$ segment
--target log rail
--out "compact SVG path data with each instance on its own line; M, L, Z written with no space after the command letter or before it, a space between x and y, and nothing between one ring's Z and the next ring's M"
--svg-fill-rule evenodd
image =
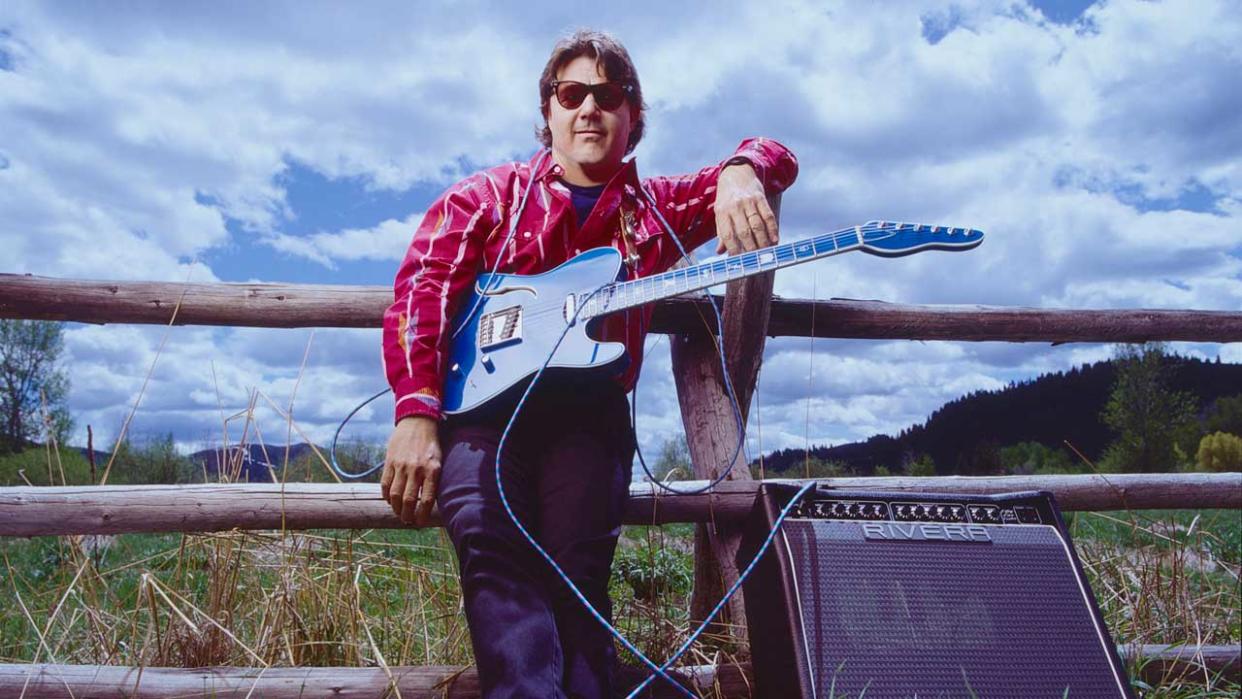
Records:
M191 697L290 699L329 696L344 699L378 699L397 695L409 699L475 699L480 696L477 676L473 667L443 666L403 666L384 668L334 667L275 667L261 668L227 667L192 668L30 664L0 664L0 696L19 696L25 688L26 696L47 699L163 699L170 696ZM1206 675L1237 681L1240 674L1238 649L1230 646L1188 646L1148 645L1120 648L1123 660L1138 667L1137 675L1152 686L1175 679ZM690 667L673 670L673 674L709 696L731 699L752 698L753 678L749 662L736 665ZM646 697L669 699L685 696L664 682L656 682ZM641 668L625 668L619 682L628 689L646 677ZM394 684L400 694L391 692Z
M380 497L378 484L296 484L125 485L0 488L0 536L30 536L246 530L297 530L323 528L407 528ZM833 478L817 480L835 488L877 491L912 491L980 494L1040 490L1051 492L1065 511L1104 511L1128 509L1242 509L1242 473L1206 474L1202 473L1041 476ZM669 495L646 483L632 485L624 521L634 525L680 522L736 522L747 515L760 483L725 481L711 494ZM671 485L687 489L705 486L705 481L688 481ZM433 513L433 525L439 525L438 514ZM778 482L801 483L806 481L791 479Z
M373 484L212 484L187 486L115 486L0 488L0 536L348 528L403 528ZM376 328L392 298L388 287L269 284L204 284L77 280L0 273L0 318L122 323L294 328L299 327ZM1242 312L1156 309L1083 310L962 306L919 306L859 300L776 300L761 304L768 336L876 339L1037 342L1242 341ZM186 668L24 664L0 664L0 696L78 697L259 696L276 698L300 696L381 697L398 688L400 697L479 697L477 677L470 668L432 666L380 668ZM1050 490L1065 511L1180 508L1242 510L1242 473L1220 474L1132 474L1029 477L849 478L825 479L833 487L871 490L982 493ZM749 511L759 484L744 480L721 483L713 494L668 496L646 483L631 488L627 524L697 523L737 523ZM1240 680L1240 650L1235 646L1142 646L1122 649L1137 676L1154 685L1175 677ZM702 332L708 304L722 299L699 296L656 302L652 332L681 335ZM688 682L719 697L751 697L750 667L744 666L678 669ZM652 696L681 696L671 688L656 682ZM747 324L757 312L735 312L725 318ZM758 362L762 342L742 353ZM702 481L677 484L689 489L704 485ZM730 366L731 375L754 368Z
M28 275L0 274L0 317L103 323L200 325L259 327L326 327L379 328L383 313L392 300L389 287L279 284L136 282L63 279ZM980 306L924 306L844 299L813 301L776 298L772 300L767 335L811 337L836 338L982 341L1111 342L1143 342L1153 340L1178 340L1208 342L1242 342L1242 312L1156 309L1078 310ZM678 298L656 302L651 331L659 333L686 333L702 328L706 299Z

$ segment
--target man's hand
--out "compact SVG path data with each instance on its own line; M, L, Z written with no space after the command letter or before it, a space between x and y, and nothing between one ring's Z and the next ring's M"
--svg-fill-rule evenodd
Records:
M715 203L715 211L718 242L716 253L727 252L731 255L776 244L778 240L778 226L776 218L769 205L762 185L750 164L734 164L721 170L718 180Z
M426 417L407 417L398 422L389 440L381 483L382 497L389 502L394 511L404 523L425 526L429 524L430 514L436 498L438 479L441 467L441 451L436 420Z

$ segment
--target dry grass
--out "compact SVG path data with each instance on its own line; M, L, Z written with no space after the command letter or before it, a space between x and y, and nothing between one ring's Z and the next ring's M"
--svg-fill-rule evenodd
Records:
M0 604L0 661L161 666L361 666L470 664L471 658L453 557L441 530L280 533L233 532L197 535L127 535L115 537L51 537L0 542L6 581ZM1133 643L1236 644L1240 638L1237 529L1230 526L1237 512L1183 513L1078 514L1070 522L1114 637ZM619 627L643 652L656 659L667 657L686 637L689 588L681 577L647 599L636 598L632 587L616 575L613 592ZM690 526L628 529L619 556L641 564L645 558L661 570L690 565L687 542ZM1145 692L1150 697L1235 697L1239 687L1199 672ZM724 638L708 638L683 659L685 664L727 662L739 654Z
M1242 635L1242 587L1238 578L1242 570L1242 518L1237 511L1144 511L1113 513L1078 513L1070 519L1071 531L1114 639L1127 644L1185 644L1192 648L1205 645L1238 645ZM1148 697L1238 697L1240 687L1200 669L1179 678L1168 678L1157 688L1146 688Z
M311 532L234 532L188 535L71 536L0 540L4 578L0 601L0 661L145 666L329 666L468 665L472 660L452 551L442 530L315 531ZM1071 516L1071 529L1114 637L1129 643L1237 644L1241 638L1239 569L1242 558L1242 523L1237 512L1106 513ZM618 627L653 660L668 657L688 636L692 525L626 528L611 589ZM1145 690L1145 696L1171 698L1238 696L1239 688L1201 671ZM680 664L728 663L745 655L726 638L705 636ZM258 439L253 419L257 393L246 409L224 419L224 431ZM652 587L621 570L652 572L659 578ZM290 419L287 435L301 432Z
M112 538L106 551L99 550L103 537L65 537L7 541L2 544L6 579L0 623L0 657L5 662L41 662L193 667L211 665L376 666L381 656L390 664L469 663L469 654L453 560L438 539L441 532L352 532L285 533L238 532L197 535L125 535Z

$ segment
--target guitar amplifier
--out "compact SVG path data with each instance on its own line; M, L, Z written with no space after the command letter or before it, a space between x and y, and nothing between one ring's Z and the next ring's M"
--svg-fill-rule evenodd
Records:
M796 504L744 586L757 697L850 698L968 697L1133 698L1130 685L1052 496L1044 492L993 496L844 491L817 485ZM747 565L798 488L790 484L764 483L745 527L737 564Z

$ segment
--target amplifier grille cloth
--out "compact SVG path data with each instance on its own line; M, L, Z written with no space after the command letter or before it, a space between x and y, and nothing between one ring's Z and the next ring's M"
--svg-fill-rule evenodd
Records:
M864 540L859 523L817 520L787 520L783 527L793 561L817 696L862 696L872 699L923 697L1019 697L1062 697L1067 686L1071 697L1119 696L1119 691L1066 553L1053 528L1044 526L989 527L993 543Z

